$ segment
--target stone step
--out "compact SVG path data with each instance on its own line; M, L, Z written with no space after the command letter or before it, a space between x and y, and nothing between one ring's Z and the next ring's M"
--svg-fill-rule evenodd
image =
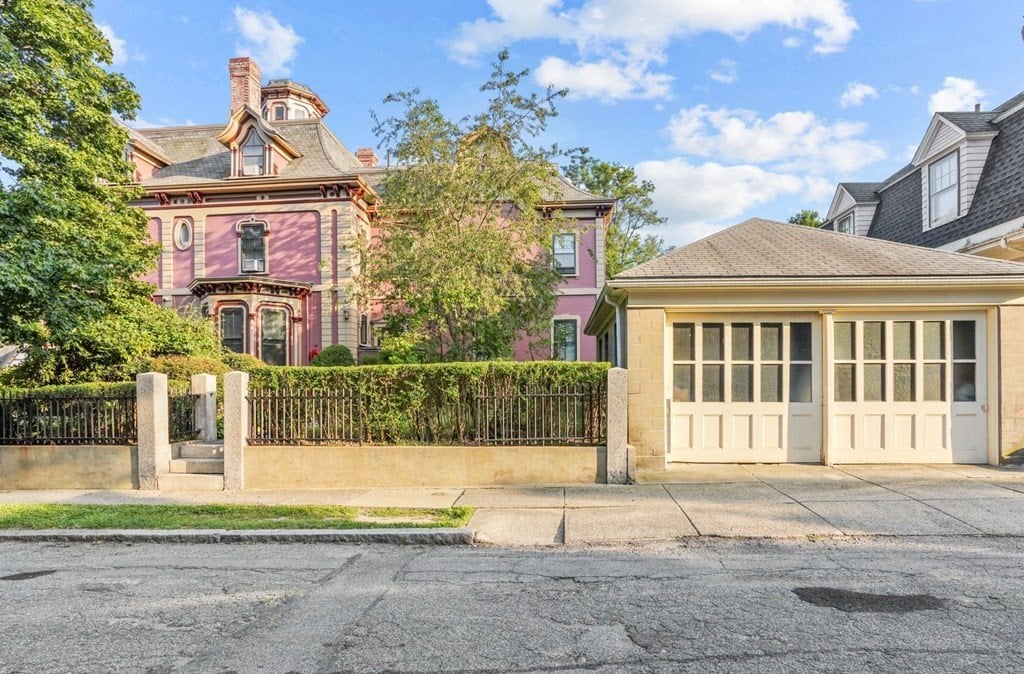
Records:
M204 458L219 459L223 457L223 443L188 443L175 446L175 454L176 458L187 459L200 459Z
M224 468L224 463L222 458L181 458L179 459L171 459L169 467L169 472L173 474L223 474Z
M158 488L162 491L224 491L224 475L167 473L158 475Z

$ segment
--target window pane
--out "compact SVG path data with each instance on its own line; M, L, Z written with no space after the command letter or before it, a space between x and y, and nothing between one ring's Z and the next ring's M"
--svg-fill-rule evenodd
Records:
M693 341L694 333L694 323L673 323L673 359L679 361L685 361L694 360L694 345Z
M748 364L732 365L732 383L731 400L735 402L753 402L753 365Z
M910 360L914 359L914 322L895 322L893 325L893 340L894 358L898 360Z
M691 364L673 365L673 402L693 402L694 366Z
M855 340L854 323L850 322L838 322L834 324L835 340L835 358L839 360L851 360L855 359Z
M793 323L790 327L790 359L796 361L808 361L812 360L811 330L811 323Z
M946 218L955 216L958 211L958 193L955 186L947 189L941 192L933 194L930 201L930 221L935 222Z
M230 309L225 309L220 312L220 328L221 342L225 349L238 353L244 353L244 310L240 308L234 308Z
M749 361L753 360L753 349L752 345L753 331L753 324L748 323L732 324L732 359L738 361Z
M975 359L975 321L953 321L953 355L954 359L964 359L971 360Z
M885 365L876 363L864 364L863 400L868 401L885 401Z
M812 397L811 364L792 364L790 367L790 402L811 402Z
M885 359L885 337L884 322L876 321L866 321L863 325L863 358L867 360L881 360Z
M577 361L577 324L575 320L567 319L569 320L554 320L554 334L553 355L556 360L569 361Z
M576 270L576 240L575 235L569 233L554 235L553 246L553 250L554 262L556 270L562 273L574 274Z
M703 381L702 384L702 398L703 402L721 402L724 400L723 393L723 366L719 364L711 365L704 364L702 370Z
M929 168L930 188L931 193L938 192L957 184L958 175L958 156L955 152L948 155L942 159L931 164Z
M782 365L761 365L761 381L760 385L761 391L761 402L782 402Z
M287 341L287 317L284 311L263 311L261 319L261 359L269 365L287 365L286 345Z
M703 358L706 360L723 360L723 349L722 345L723 337L723 324L705 324L702 326L703 346Z
M944 337L944 322L940 321L927 321L923 323L924 353L925 360L940 360L945 358Z
M835 400L842 402L850 402L855 400L855 382L856 364L845 364L837 363L835 366Z
M943 401L946 399L945 394L945 365L941 363L926 363L924 366L924 388L923 392L925 401Z
M761 332L761 360L768 361L775 361L782 360L782 325L778 323L763 323L760 330Z
M953 375L954 401L961 402L972 402L976 401L976 386L975 382L976 368L975 363L955 363L953 366Z
M901 402L911 402L915 400L915 393L916 389L914 376L915 366L911 363L898 363L894 365L894 400Z

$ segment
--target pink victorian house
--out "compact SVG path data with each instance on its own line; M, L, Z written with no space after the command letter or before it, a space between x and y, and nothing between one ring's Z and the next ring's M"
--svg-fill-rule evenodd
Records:
M233 351L252 354L270 364L291 365L307 364L312 350L343 343L355 353L372 353L375 347L374 318L350 299L348 289L359 272L359 259L348 243L359 236L371 236L377 193L374 188L383 172L372 149L364 148L353 154L336 138L323 121L329 109L312 89L290 80L271 80L264 86L258 65L247 56L229 60L231 101L229 120L221 124L131 130L128 152L147 196L137 203L148 215L150 236L162 246L156 272L147 279L156 286L155 300L172 307L194 306L214 320L224 346ZM596 340L582 333L583 322L593 309L604 280L604 236L613 201L587 193L564 181L550 204L576 220L580 226L553 239L554 264L565 277L551 330L554 349L531 350L525 340L516 349L517 359L552 358L591 360L597 357Z

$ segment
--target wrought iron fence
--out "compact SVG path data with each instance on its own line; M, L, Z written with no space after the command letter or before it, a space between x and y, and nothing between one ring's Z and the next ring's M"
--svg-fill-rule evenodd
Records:
M308 444L351 443L360 442L363 436L361 407L362 398L356 391L340 389L303 389L297 390L253 389L248 396L249 414L249 444Z
M200 434L201 430L196 425L196 405L201 396L197 394L185 394L183 395L168 395L168 418L169 441L173 443L185 442L196 439Z
M385 410L380 402L356 389L253 389L248 396L249 416L249 444L320 444L343 443L399 444L562 445L597 445L604 442L606 427L607 386L602 382L589 385L525 388L484 385L448 399L427 414L409 412L397 420Z
M136 398L134 393L82 395L51 395L28 392L9 392L0 392L0 444L13 445L51 444L77 445L98 444L133 444L137 438Z
M606 386L602 383L532 390L482 388L476 399L475 442L487 445L597 445L603 443L606 430Z

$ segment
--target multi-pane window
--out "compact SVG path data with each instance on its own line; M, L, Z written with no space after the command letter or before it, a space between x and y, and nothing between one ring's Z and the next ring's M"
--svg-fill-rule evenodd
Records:
M959 212L959 200L958 179L959 175L958 158L958 152L954 152L933 163L929 167L929 220L931 224L956 216Z
M261 313L260 356L263 361L270 365L287 365L287 311L275 309L264 309Z
M274 109L274 120L277 121L285 120L287 113L287 107L283 106L276 106Z
M228 307L220 310L219 315L219 328L221 343L224 348L235 353L245 353L245 310L240 307Z
M240 229L240 265L242 273L262 273L266 271L266 225L262 223L253 223L251 224L241 224Z
M852 213L840 219L837 224L837 231L846 234L853 234L853 227L854 217Z
M779 322L691 323L672 324L672 402L810 402L813 397L813 349L811 324L802 322L786 323Z
M553 323L553 356L555 360L570 361L574 361L578 360L578 339L577 326L578 324L576 319L556 319Z
M255 131L251 130L250 131L241 147L241 175L248 176L261 175L265 174L266 158L266 149L264 143Z
M896 321L866 320L835 322L834 327L834 363L833 367L834 399L838 402L941 402L950 401L950 389L955 402L976 401L977 358L976 347L977 322L973 320L942 320Z
M559 274L571 276L577 274L577 255L576 236L571 233L556 234L553 238L553 256L554 268Z

